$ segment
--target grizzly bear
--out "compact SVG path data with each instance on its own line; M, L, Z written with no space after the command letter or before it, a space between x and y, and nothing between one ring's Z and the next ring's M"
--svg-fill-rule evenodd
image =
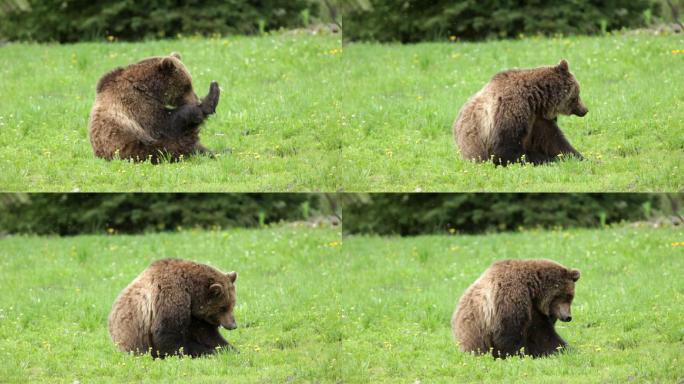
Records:
M580 276L580 272L575 269L569 269L553 261L538 259L534 260L507 260L495 262L469 287L461 298L452 317L452 327L453 335L461 350L478 354L491 353L495 358L518 354L536 357L552 354L566 347L567 343L555 332L554 325L557 319L566 322L571 321L571 305L574 295L574 287Z
M125 68L117 68L103 76L99 81L96 88L96 100L91 112L89 124L89 135L95 156L109 160L116 158L158 163L162 159L177 160L183 156L195 154L212 154L199 143L199 127L216 109L219 99L220 88L216 82L211 83L209 93L204 99L200 100L193 90L192 79L179 54L174 53L169 56L148 58Z
M233 313L236 301L235 290L236 272L223 273L207 265L176 259L163 259L154 262L146 269L122 291L114 303L108 322L111 338L121 351L143 354L149 352L154 358L180 354L195 357L216 352L219 347L232 348L219 332L219 325L231 331L237 327Z
M510 70L496 74L486 86L467 101L461 110L453 126L453 135L462 157L467 160L482 161L492 160L497 165L505 165L515 162L530 162L534 164L540 164L557 160L561 156L574 156L582 160L582 155L570 144L557 125L558 114L584 116L588 111L579 97L579 84L569 70L567 61L562 60L558 66L521 70Z

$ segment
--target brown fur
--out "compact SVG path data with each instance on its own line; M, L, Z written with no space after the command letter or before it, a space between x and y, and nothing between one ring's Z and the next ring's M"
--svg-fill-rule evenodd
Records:
M554 353L566 347L566 342L555 332L554 325L556 320L571 321L571 305L574 295L575 282L580 278L579 270L567 268L550 260L535 259L537 260L507 260L495 262L469 287L461 298L452 317L452 329L454 337L463 352L490 353L497 358L520 353L537 357Z
M499 73L481 90L467 101L461 110L453 126L454 138L463 158L468 160L483 161L493 160L497 164L505 165L512 162L525 160L538 164L558 159L559 155L572 155L582 159L581 154L571 146L556 123L558 114L584 116L588 111L579 97L579 85L574 77L569 71L567 62L563 59L558 66L523 70L511 70Z
M186 354L194 357L214 353L218 347L231 347L220 334L217 327L222 326L229 330L237 328L232 311L236 302L234 282L238 276L235 272L223 273L209 266L193 262L174 259L163 259L153 263L122 291L116 300L109 316L109 331L112 339L122 352L150 353L155 357L162 357L175 354Z
M125 68L118 68L103 76L99 81L96 88L97 94L95 103L91 112L89 124L89 135L95 156L110 160L114 158L129 159L140 161L149 159L155 163L164 157L174 160L197 153L209 153L199 142L199 132L201 123L215 111L219 96L218 84L214 81L206 98L200 101L193 89L191 76L181 61L180 55L173 54L169 56L148 58Z

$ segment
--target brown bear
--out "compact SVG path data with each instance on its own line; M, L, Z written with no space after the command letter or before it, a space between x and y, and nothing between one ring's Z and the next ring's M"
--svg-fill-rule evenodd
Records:
M219 85L212 81L208 95L200 101L193 89L192 78L182 62L180 54L174 53L169 56L148 58L125 68L117 68L103 76L98 82L96 100L91 112L89 124L89 135L95 156L109 160L116 158L140 161L150 160L156 164L163 158L174 160L194 154L212 154L199 143L199 132L200 126L208 116L214 113L219 100Z
M561 155L570 155L582 159L582 155L570 144L557 125L558 114L584 116L589 111L579 98L579 84L569 70L567 61L562 60L558 66L521 70L510 70L496 74L486 86L467 101L461 110L453 126L453 135L462 157L467 160L484 161L492 160L496 165L505 165L512 162L525 161L538 164L557 160Z
M566 347L566 342L555 332L554 325L556 320L571 321L571 305L574 295L575 282L580 278L579 270L567 268L553 261L537 259L535 260L507 260L495 262L469 287L461 298L452 317L452 329L454 337L463 352L490 353L495 357L505 357L510 355L521 354L537 357L552 354Z
M231 331L237 327L233 313L236 301L235 290L236 272L223 273L207 265L176 259L162 259L154 262L124 289L115 301L108 321L111 338L121 351L139 353L151 353L153 357L164 357L170 355L181 354L195 357L216 352L218 347L232 348L219 332L219 325Z

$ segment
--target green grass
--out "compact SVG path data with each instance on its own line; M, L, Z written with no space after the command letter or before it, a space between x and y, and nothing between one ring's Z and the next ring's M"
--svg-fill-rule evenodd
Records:
M85 43L70 45L11 44L0 47L0 85L5 101L0 106L0 190L13 191L505 191L684 191L684 98L678 79L684 78L684 54L678 53L684 46L684 36L619 35L600 37L542 38L478 43L427 43L412 45L349 44L341 55L339 36L313 36L292 32L259 37L195 38L139 43ZM200 95L206 94L210 80L218 80L224 91L216 114L205 124L201 136L204 144L220 153L219 159L191 158L181 163L154 165L95 159L87 137L87 118L94 99L94 86L101 75L114 67L174 51L182 53ZM496 168L491 164L474 164L461 160L451 138L451 126L462 104L497 72L512 67L531 67L556 63L564 57L581 84L582 95L591 112L585 117L560 117L559 125L588 161L567 161L538 167L526 166Z
M238 382L285 382L290 376L305 381L327 376L329 360L339 355L339 320L336 301L344 280L333 271L339 270L339 230L288 226L258 230L236 230L209 232L187 232L141 236L82 236L66 238L17 237L0 240L0 352L0 382L139 382L143 381L208 383L223 382L229 377ZM163 257L177 257L208 263L221 269L238 271L236 318L240 328L232 332L222 331L228 340L240 350L240 354L226 352L214 357L195 359L170 358L163 361L153 361L149 356L135 357L119 352L110 340L107 329L107 316L118 293L153 260Z
M339 230L288 225L256 230L194 231L138 236L83 236L63 238L19 236L0 239L0 379L4 382L197 382L275 382L373 383L498 382L677 382L684 379L682 359L684 355L684 285L680 282L684 264L684 241L681 230L624 227L601 230L538 231L480 236L425 236L413 238L347 237L340 248ZM236 315L240 329L223 333L241 352L237 354L226 352L208 358L152 360L149 356L136 357L118 352L109 338L105 321L115 296L152 260L162 257L180 257L208 263L225 270L238 270ZM451 338L449 320L458 297L493 260L520 257L548 257L583 271L577 286L572 322L556 327L572 348L566 353L549 358L496 360L460 353Z
M680 79L684 78L684 54L671 52L684 48L684 39L681 35L649 36L631 34L600 37L541 38L481 43L426 43L410 45L351 44L344 47L343 102L344 119L343 152L340 180L346 191L678 191L684 189L684 97ZM490 163L474 164L461 160L452 139L451 126L464 102L484 86L496 72L515 67L523 68L557 64L562 57L569 60L570 68L581 84L581 95L590 112L585 118L559 117L559 124L571 142L588 160L581 162L574 160L543 166L496 168Z
M341 304L349 320L345 328L348 338L343 346L356 362L346 366L341 375L346 381L447 383L458 382L582 383L679 382L684 378L684 285L680 279L684 268L684 236L679 229L616 228L601 230L577 230L468 236L424 236L411 238L349 237L343 241L351 292L342 296ZM572 323L557 323L556 330L570 345L569 352L546 359L513 358L502 361L460 353L451 337L450 318L460 295L493 261L505 258L548 258L581 270L582 275L577 284ZM366 368L357 371L354 366Z
M263 37L193 38L140 43L83 43L71 45L10 44L0 47L0 88L4 100L0 108L0 191L308 191L337 189L335 168L339 162L341 142L337 107L340 37L332 35L312 36L304 33L287 32ZM221 153L219 159L193 158L180 163L156 166L119 161L109 162L94 157L87 134L87 121L95 96L95 85L102 75L115 67L131 64L149 56L166 55L174 51L180 52L193 78L196 92L202 97L208 92L210 81L217 79L223 90L216 114L207 121L201 132L201 140L207 147Z

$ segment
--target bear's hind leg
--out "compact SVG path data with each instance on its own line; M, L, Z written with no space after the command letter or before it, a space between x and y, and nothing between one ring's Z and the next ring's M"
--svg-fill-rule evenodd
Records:
M525 308L532 308L532 304L529 298L525 297L518 297L511 299L505 294L501 293L497 293L493 302L495 310L493 318L496 319L494 327L492 330L492 353L494 357L498 357L505 358L506 356L519 355L525 352L522 348L525 347L525 331L528 327L530 323L532 314ZM508 286L507 289L521 288L520 287Z
M506 358L506 357L520 354L521 350L525 345L523 337L518 330L506 330L494 333L492 342L494 346L492 349L492 355L497 358Z
M493 127L492 138L492 159L495 164L505 166L510 163L520 162L525 152L523 142L530 128L530 123L522 119L517 119L513 117L500 117Z

